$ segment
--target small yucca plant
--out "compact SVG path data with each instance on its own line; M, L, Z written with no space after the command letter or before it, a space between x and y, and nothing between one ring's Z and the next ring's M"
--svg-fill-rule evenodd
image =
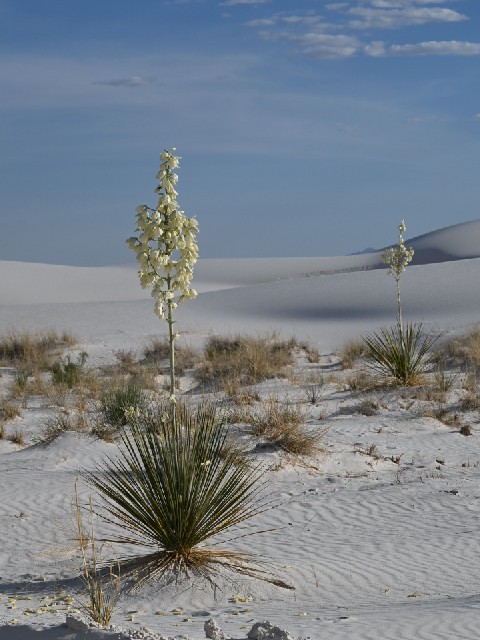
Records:
M433 360L429 350L439 337L423 333L422 324L405 323L401 332L397 326L383 328L376 332L363 338L369 355L372 360L371 367L381 374L390 377L404 385L412 384L416 381L433 366Z
M136 587L150 579L195 574L203 575L208 579L222 567L269 580L257 570L245 555L225 550L208 548L203 545L206 541L253 517L268 506L260 496L263 486L260 469L238 464L238 456L228 447L226 430L211 407L200 407L195 414L177 410L177 422L173 425L172 416L167 413L156 429L145 430L134 424L129 435L124 433L120 459L110 460L98 468L97 473L85 475L87 481L95 487L105 499L108 521L121 527L124 532L109 542L139 545L146 550L141 554L122 558L122 575L134 576Z

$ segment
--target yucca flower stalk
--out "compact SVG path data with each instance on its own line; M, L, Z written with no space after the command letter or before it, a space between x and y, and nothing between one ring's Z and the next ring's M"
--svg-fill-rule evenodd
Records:
M127 241L128 247L135 252L140 268L138 272L142 288L151 288L151 295L156 300L155 311L159 318L167 321L169 334L170 356L170 403L175 407L175 355L174 344L179 335L174 330L173 313L179 303L187 299L193 299L197 295L191 284L193 269L198 257L198 247L196 241L198 226L196 219L186 217L184 212L180 209L176 199L178 194L175 188L179 178L174 169L179 167L179 157L173 154L177 150L174 148L170 151L166 150L162 153L160 168L156 176L159 182L155 192L159 195L157 206L153 209L144 204L136 208L137 229L138 235L130 237ZM173 410L172 419L175 425L175 411Z
M382 255L382 261L389 266L388 274L393 276L396 283L397 323L400 334L403 338L403 325L401 305L400 282L401 275L413 258L414 252L412 247L407 249L404 243L403 234L406 230L406 226L403 218L398 227L399 234L396 246L386 249Z

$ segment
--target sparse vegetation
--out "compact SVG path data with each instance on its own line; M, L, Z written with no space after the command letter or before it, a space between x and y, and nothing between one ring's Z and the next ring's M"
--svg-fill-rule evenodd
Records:
M5 399L0 401L0 422L5 422L13 419L19 416L20 412L18 404Z
M307 427L308 414L289 402L283 403L276 397L271 397L266 404L260 409L244 416L244 420L249 423L253 434L270 444L280 448L290 454L303 456L312 455L320 449L321 434L316 433L313 429Z
M71 389L80 383L84 368L88 355L86 352L81 352L74 363L69 355L64 359L53 364L51 368L52 380L55 385L63 385Z
M0 362L4 365L13 365L23 368L27 363L30 370L46 370L50 366L51 360L59 351L72 346L76 343L76 339L66 331L60 334L54 331L33 333L25 332L12 332L0 338Z
M351 369L358 360L366 355L367 351L364 341L361 339L351 339L341 347L338 354L341 360L342 365L344 369Z
M77 541L82 555L82 573L83 581L87 595L87 602L81 602L81 608L93 622L103 627L109 626L114 608L120 596L120 568L117 562L116 572L111 564L106 571L101 569L102 561L97 552L95 538L93 505L91 499L89 503L89 514L90 520L88 533L83 524L77 490L75 485L75 498L77 533Z
M256 338L238 335L234 337L224 337L212 336L207 342L204 352L205 359L196 372L197 379L202 383L235 381L243 385L254 384L269 378L285 376L285 368L293 363L292 353L297 341L293 339L288 341L280 340L274 336L263 338Z
M25 439L23 433L17 430L13 433L9 435L7 439L13 443L23 447L24 445L25 447Z
M89 424L83 415L70 415L60 412L48 419L42 433L38 439L38 442L43 445L49 444L55 440L64 433L70 431L81 432L85 432L89 430Z

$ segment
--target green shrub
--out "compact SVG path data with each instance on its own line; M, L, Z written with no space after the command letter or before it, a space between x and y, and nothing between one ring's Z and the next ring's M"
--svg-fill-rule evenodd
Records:
M51 368L52 380L55 385L64 385L71 389L78 385L81 379L86 361L88 357L87 352L81 352L78 356L76 362L73 362L69 355L63 360L53 364Z
M136 413L144 411L147 404L147 397L145 391L138 385L134 382L128 381L123 385L113 389L103 395L101 399L101 413L103 418L107 423L116 427L121 427L125 425L129 422L128 413L133 410Z

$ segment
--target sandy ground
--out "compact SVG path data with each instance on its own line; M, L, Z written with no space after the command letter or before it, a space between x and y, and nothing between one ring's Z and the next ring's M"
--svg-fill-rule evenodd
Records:
M182 343L199 348L209 335L239 332L258 336L273 332L306 341L323 355L318 363L309 363L300 353L289 378L266 381L255 388L263 403L273 396L305 410L308 426L322 434L323 450L306 459L293 460L276 450L252 448L252 457L269 465L269 487L279 506L251 521L254 529L275 529L271 533L235 540L235 549L252 552L276 574L296 588L288 591L250 579L221 580L217 592L198 583L163 589L157 585L121 599L114 613L115 630L74 631L63 625L67 612L78 608L68 597L81 598L80 557L74 542L74 521L70 505L79 470L91 469L107 455L116 456L117 446L84 434L68 432L46 447L33 444L54 409L44 397L28 397L19 417L4 425L7 434L21 429L27 446L0 439L0 638L7 640L72 640L122 637L119 629L129 629L132 638L144 627L159 635L204 638L203 624L212 616L232 638L244 638L255 621L266 620L288 630L293 638L341 640L430 640L477 639L480 602L480 579L478 575L480 500L480 448L477 410L461 411L463 370L455 371L456 382L441 403L395 389L353 391L347 381L356 371L342 370L335 352L345 341L394 321L395 284L382 267L378 253L350 257L248 260L200 260L194 276L199 298L180 307L177 319ZM2 262L0 266L0 330L69 329L80 338L75 350L89 353L88 366L99 367L115 362L115 350L132 349L139 353L151 337L166 334L166 328L154 315L152 299L138 285L135 267L85 268ZM464 334L480 317L480 221L473 221L411 240L417 254L401 280L405 315L448 337ZM473 436L461 436L458 424L448 426L434 415L439 404L460 415L460 424L472 425ZM16 372L4 366L0 386L4 394ZM313 380L324 380L315 404L307 398ZM376 408L372 415L363 415L359 409L363 401ZM89 488L80 484L81 499L87 499Z

